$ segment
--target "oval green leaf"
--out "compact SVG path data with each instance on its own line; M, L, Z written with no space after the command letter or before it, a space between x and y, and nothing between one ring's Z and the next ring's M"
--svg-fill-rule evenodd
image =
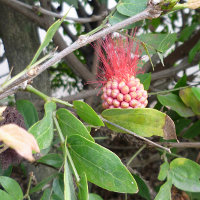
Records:
M87 178L85 172L83 172L80 177L81 178L79 183L78 184L79 191L78 194L78 198L81 200L88 200L89 198L88 189Z
M89 196L89 200L103 200L100 196L94 193L90 193Z
M63 159L62 159L61 155L54 153L50 154L48 154L44 156L37 160L38 163L42 163L46 164L50 166L52 166L56 168L60 168L61 167L63 163Z
M171 181L168 181L161 186L159 191L154 200L171 200L171 189L172 185Z
M0 198L3 200L15 200L13 197L4 191L0 189Z
M186 88L182 90L180 90L179 95L182 100L185 104L186 105L191 108L194 113L198 115L200 115L200 100L198 98L198 89L193 89L192 91L192 88Z
M117 156L112 152L105 148L82 137L78 135L73 135L68 138L69 151L74 163L77 170L80 175L83 170L85 172L87 177L89 181L105 189L116 192L125 193L134 193L138 192L138 188L136 182L130 173Z
M20 99L22 100L17 100L16 103L17 110L21 113L24 119L25 124L27 129L29 128L35 123L39 120L38 115L38 114L35 107L34 106L31 101Z
M58 109L56 113L56 117L57 119L62 132L65 137L67 136L67 137L71 135L80 135L90 140L90 141L94 141L94 140L89 133L87 129L80 120L79 120L69 111L65 109L61 108L62 109Z
M44 118L36 123L31 127L30 126L29 132L33 134L37 141L39 146L40 150L48 148L51 144L53 139L53 117L52 119L53 113L56 109L56 104L53 102L47 102L44 107L45 111L45 115Z
M114 123L135 133L144 137L150 137L153 135L164 137L164 139L176 139L176 135L175 128L174 124L170 117L166 115L166 114L154 109L148 108L137 108L135 109L108 109L102 112L102 116L109 121ZM108 127L109 128L115 131L120 132L126 132L114 126L107 123L106 123Z
M170 164L170 176L172 180L172 183L178 188L185 191L192 192L200 192L200 165L193 161L185 158L176 158L178 159L174 159Z
M162 105L170 107L171 109L177 112L180 116L185 117L190 117L195 115L192 111L191 109L184 105L184 104L178 96L174 94L170 93L169 94L163 95L157 95L157 97L159 101Z
M133 16L141 12L146 9L148 0L139 0L141 1L135 0L121 0L119 4L117 6L117 11L123 15L128 16Z
M22 200L23 198L23 193L20 186L19 185L15 180L9 177L4 176L0 176L0 184L5 190L8 194L10 196L14 199L17 200ZM3 199L1 195L0 198L3 200L4 198ZM3 196L6 194L2 194Z
M94 126L104 126L104 125L103 121L102 121L94 110L86 103L82 101L74 101L73 104L79 117L83 120L89 124L90 124Z

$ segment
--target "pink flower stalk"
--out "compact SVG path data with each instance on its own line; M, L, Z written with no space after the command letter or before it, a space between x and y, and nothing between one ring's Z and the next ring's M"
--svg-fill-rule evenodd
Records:
M108 35L102 43L102 48L98 48L97 52L102 65L98 74L99 81L103 86L103 94L101 97L103 101L103 106L105 109L110 108L145 108L148 102L147 99L147 91L145 91L143 86L138 78L135 77L138 72L139 54L139 45L133 41L135 39L130 39L120 36L114 39Z

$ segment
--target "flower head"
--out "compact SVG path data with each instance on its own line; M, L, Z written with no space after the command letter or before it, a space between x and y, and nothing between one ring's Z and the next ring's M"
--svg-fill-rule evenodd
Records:
M100 67L98 75L99 81L103 86L103 96L102 94L103 106L105 108L139 108L146 107L147 103L147 92L145 91L143 86L138 78L136 78L136 74L139 72L138 67L138 63L140 62L139 57L139 44L133 41L134 39L125 38L121 36L114 38L108 36L102 42L102 48L98 48L98 53L102 66Z

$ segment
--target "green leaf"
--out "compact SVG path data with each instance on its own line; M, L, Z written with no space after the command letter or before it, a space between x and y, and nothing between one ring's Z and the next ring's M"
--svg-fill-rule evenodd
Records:
M64 200L64 194L63 190L64 191L63 176L61 175L59 176L54 179L52 187L54 194L56 194L56 195L59 199Z
M73 104L79 117L86 122L94 126L104 126L104 123L103 122L97 114L89 105L82 101L74 101Z
M174 89L186 86L187 84L187 77L185 73L183 76L183 77L180 78L176 84L174 88ZM179 91L173 91L173 94L179 95Z
M130 17L121 14L117 11L109 18L109 22L112 26L113 25L125 20L126 19ZM143 24L143 21L139 21L135 23L127 26L123 28L126 29L131 29L135 27L140 26Z
M34 57L28 66L28 68L35 63L43 50L50 42L58 29L66 17L69 11L68 11L66 15L61 19L58 20L50 26L46 33L46 35L43 42L42 43L38 49L35 55L34 56Z
M20 186L19 185L15 180L9 177L4 176L0 176L0 184L5 190L8 194L10 196L14 199L17 200L22 200L23 198L23 193ZM1 194L6 198L8 197L4 194ZM3 200L2 196L0 194L1 199Z
M137 78L139 78L141 83L144 85L144 89L147 90L148 90L150 85L151 79L151 73L146 73L142 74L137 74Z
M53 179L58 176L58 173L57 172L51 175L52 176L47 177L40 182L34 187L30 189L30 194L32 194L39 191L48 183Z
M44 156L37 160L38 163L42 163L52 166L56 168L60 168L61 167L63 163L63 159L62 159L61 155L54 153L50 154L48 154Z
M127 16L133 16L141 12L146 9L147 5L147 0L139 0L141 1L135 0L121 0L119 4L117 6L117 11L121 14Z
M3 200L15 200L15 198L14 198L10 195L4 191L0 189L0 198Z
M189 53L189 57L188 61L191 63L193 60L195 56L200 50L200 39L190 51Z
M134 179L130 173L120 160L114 153L103 147L84 138L84 137L77 135L71 135L68 139L69 150L76 168L79 174L83 171L85 172L87 177L89 181L105 189L116 192L125 193L136 193L138 190L137 185Z
M80 120L79 120L69 111L65 109L62 108L57 110L56 115L59 125L64 136L64 137L77 134L82 136L92 141L94 141L94 140L89 133L87 129Z
M166 115L166 114L154 109L148 108L136 108L134 109L109 109L105 110L102 112L102 116L109 121L114 123L131 131L135 132L135 133L144 137L150 137L153 135L164 137L164 139L175 139L176 137L174 124L170 117ZM106 123L108 127L109 128L115 131L120 132L126 132L114 126L107 123Z
M181 118L179 119L175 122L176 132L178 136L183 130L185 128L189 127L190 123L191 125L191 120L186 118Z
M53 139L53 117L52 119L53 113L56 109L56 104L53 102L47 102L44 107L45 111L45 115L44 118L36 123L31 127L30 128L28 132L32 133L36 139L38 143L40 150L48 148L51 144Z
M198 100L199 102L200 100L200 88L196 87L192 87L191 90L192 88L192 92Z
M154 200L171 200L171 189L172 185L171 181L168 181L161 186L159 191Z
M50 188L46 188L48 189L45 189L42 196L40 200L50 200L51 195L51 191Z
M78 8L78 0L64 0L67 4L76 8Z
M87 179L85 172L83 172L81 176L81 179L78 185L79 191L78 196L79 200L88 200L89 198L88 190Z
M34 106L30 101L26 100L17 100L16 103L17 110L21 113L24 119L25 124L27 129L29 128L40 119L38 119L38 114L35 107Z
M150 194L149 189L143 179L137 175L133 175L138 185L138 189L139 189L138 195L139 195L145 199L147 200L151 200L151 198Z
M189 127L190 128L186 130L183 135L184 138L193 138L199 135L200 133L199 129L200 131L200 120L196 121L198 122L193 123L193 125Z
M162 34L146 33L148 34L143 34L137 37L137 38L143 42L144 42L147 47L150 54L156 53L157 51L161 53L163 53L169 49L169 47L170 47L174 44L177 39L177 37L176 33L169 34L171 33Z
M183 89L179 91L179 95L182 100L185 104L186 106L190 107L195 114L199 115L200 113L200 103L199 99L195 96L198 95L197 90L195 89L192 90L192 88L186 88L184 89ZM196 91L195 93L192 91Z
M166 160L160 167L160 171L158 176L158 180L163 181L165 180L168 174L169 168L169 164Z
M184 105L184 104L178 96L174 94L170 93L169 94L163 95L157 95L157 97L160 103L165 106L169 107L173 110L177 112L180 116L185 117L190 117L195 115L192 111L191 109Z
M103 200L99 195L92 193L90 193L89 196L89 200Z
M194 192L200 192L200 165L193 161L185 158L175 158L170 164L170 174L172 181L173 184L178 188L185 191Z
M179 37L179 41L184 42L188 40L191 35L195 30L198 24L199 23L195 23L190 26L188 26L182 30Z

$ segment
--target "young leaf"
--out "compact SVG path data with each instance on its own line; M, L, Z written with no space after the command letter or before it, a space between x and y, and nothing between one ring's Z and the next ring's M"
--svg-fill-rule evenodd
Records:
M157 97L159 101L162 105L170 107L171 109L177 112L180 116L185 117L190 117L195 115L192 111L191 109L184 105L184 104L178 96L174 94L170 93L169 94L163 95L157 95Z
M94 126L104 126L104 124L102 120L101 120L97 114L89 105L82 101L74 101L73 104L79 117L86 122Z
M69 111L65 109L62 108L57 110L56 115L59 125L64 136L64 137L76 134L80 135L92 141L94 141L94 140L89 133L87 129L80 120L79 120Z
M171 200L171 190L172 184L170 180L169 180L161 186L159 191L154 200Z
M183 87L187 85L187 77L185 73L183 76L183 77L180 78L176 84L174 88L174 89L177 88ZM177 90L178 91L174 91L171 93L178 95L179 95L179 91Z
M48 102L46 103L45 104L45 108L44 106L45 111L45 115L42 120L41 120L36 123L31 127L30 126L29 132L33 134L35 137L37 141L40 148L40 150L48 148L51 144L53 139L53 121L52 117L53 113L54 112L56 108L56 104L53 102Z
M151 79L151 73L147 73L143 74L137 74L137 78L139 78L141 83L144 85L144 89L147 90L148 90L150 85Z
M0 126L0 141L3 141L3 143L15 150L17 153L26 159L30 161L34 161L35 160L33 156L32 155L32 151L40 152L40 150L36 141L34 137L24 129L20 127L15 124L8 124L6 125Z
M85 172L83 172L81 176L81 179L78 185L79 191L78 196L79 200L88 200L89 198L88 189L87 178Z
M92 193L90 193L89 196L89 200L103 200L99 195Z
M48 154L44 156L37 160L38 163L42 163L52 166L56 168L60 168L61 167L63 163L63 159L62 159L61 155L54 153L50 154Z
M141 1L133 0L121 0L119 4L117 6L117 11L121 14L127 16L133 16L141 12L146 9L147 5L147 0L139 0Z
M50 200L51 192L50 188L46 188L48 189L45 189L43 194L40 200Z
M193 138L199 135L200 134L199 129L200 131L200 120L198 120L198 121L193 124L193 125L189 127L190 128L186 130L183 135L184 138Z
M143 179L137 175L133 175L133 176L135 179L138 185L138 189L139 189L138 195L139 195L145 199L146 200L151 200L151 198L150 194L149 189Z
M166 115L166 114L154 109L148 108L136 108L134 109L109 109L105 110L102 112L102 116L106 119L118 125L136 133L136 134L140 135L144 137L150 137L153 135L161 136L165 139L176 139L175 127L173 122L170 117ZM115 131L120 132L126 132L114 126L107 123L106 123L108 127L109 128Z
M200 50L200 40L199 40L190 51L189 53L189 57L188 61L191 63L195 57L195 56Z
M23 198L23 193L20 186L19 185L14 179L8 177L2 176L0 176L0 184L11 197L16 200L22 200ZM4 197L0 195L0 197L2 200L5 199L1 197Z
M63 176L61 175L57 177L56 177L53 182L52 189L54 193L55 194L59 197L58 198L63 200L64 198L63 199L64 195L64 191Z
M200 102L198 98L196 97L197 93L194 94L195 89L192 90L192 88L186 88L181 90L180 89L179 95L182 100L186 105L186 106L191 107L192 110L195 114L199 115L200 113Z
M200 165L193 161L185 158L175 158L170 164L170 176L172 180L172 183L178 188L185 191L192 192L200 192Z
M137 185L134 179L130 173L115 154L107 149L99 145L88 140L81 136L77 135L71 135L68 139L69 150L76 168L80 175L83 170L85 172L87 177L89 181L105 189L112 191L123 193L136 193L138 190Z
M17 110L21 113L24 119L25 124L27 129L31 127L32 125L38 121L38 114L36 110L36 109L32 103L33 102L31 102L27 100L24 100L20 99L22 100L17 100L16 103Z
M158 176L158 180L163 181L166 179L169 169L169 163L168 162L164 162L160 167L160 171Z

